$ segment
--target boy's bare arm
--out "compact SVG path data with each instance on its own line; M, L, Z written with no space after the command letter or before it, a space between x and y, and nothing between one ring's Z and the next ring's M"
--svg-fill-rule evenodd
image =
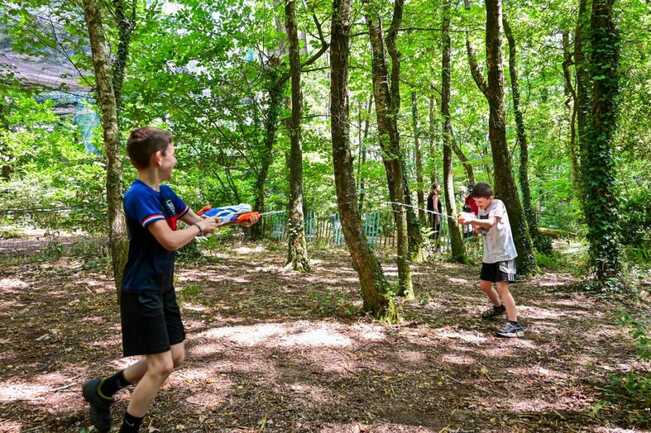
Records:
M162 220L155 221L147 226L150 232L156 239L162 247L169 251L175 251L190 243L197 235L210 233L217 228L217 224L213 218L201 219L184 229L175 231L170 228L166 221Z
M190 225L197 223L202 220L202 217L198 216L193 210L194 209L189 208L187 212L185 214L180 220L187 224Z
M488 230L493 227L497 224L499 223L499 217L492 216L487 219L474 219L468 222L473 226L473 228Z

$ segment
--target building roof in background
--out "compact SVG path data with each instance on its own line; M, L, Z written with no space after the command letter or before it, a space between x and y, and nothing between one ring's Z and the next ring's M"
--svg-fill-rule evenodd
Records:
M59 89L77 92L86 92L91 89L81 83L78 71L71 64L59 64L51 62L47 59L20 54L5 50L0 51L0 52L0 76L5 77L12 75L21 83L27 86L31 86L42 87L50 89Z

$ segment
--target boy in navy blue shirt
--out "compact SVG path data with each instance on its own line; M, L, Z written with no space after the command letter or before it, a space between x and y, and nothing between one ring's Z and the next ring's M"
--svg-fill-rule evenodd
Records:
M107 378L90 380L83 385L83 395L90 405L90 416L93 424L100 433L109 432L111 427L110 405L113 401L112 397L118 390L131 384L136 384L119 433L133 433L138 431L143 418L160 388L171 372L181 364L185 357L184 339L185 333L173 285L175 251L191 242L196 236L211 233L218 227L215 218L200 218L162 181L169 180L176 161L171 134L157 128L141 128L133 130L126 146L129 156L139 175L124 196L124 207L130 242L127 263L125 267L120 304L124 356L144 355L144 359ZM188 224L186 228L177 231L178 220Z

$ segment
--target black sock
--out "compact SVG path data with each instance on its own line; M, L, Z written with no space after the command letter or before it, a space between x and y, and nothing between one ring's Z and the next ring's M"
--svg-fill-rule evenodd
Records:
M519 324L517 320L513 321L509 320L510 323L516 325L518 325Z
M137 433L143 420L142 416L141 418L133 416L126 411L121 428L119 433Z
M123 369L112 376L107 378L103 379L98 388L98 393L102 398L110 399L116 392L130 384L125 378L123 374Z

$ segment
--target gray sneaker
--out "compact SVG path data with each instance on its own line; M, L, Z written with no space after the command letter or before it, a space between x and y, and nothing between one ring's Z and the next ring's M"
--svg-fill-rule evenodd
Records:
M525 328L521 325L519 323L507 322L502 328L501 330L497 331L495 335L498 337L507 338L523 337Z
M492 320L505 314L506 311L504 306L502 305L498 305L500 306L494 306L491 308L486 310L481 314L481 318L485 320Z

